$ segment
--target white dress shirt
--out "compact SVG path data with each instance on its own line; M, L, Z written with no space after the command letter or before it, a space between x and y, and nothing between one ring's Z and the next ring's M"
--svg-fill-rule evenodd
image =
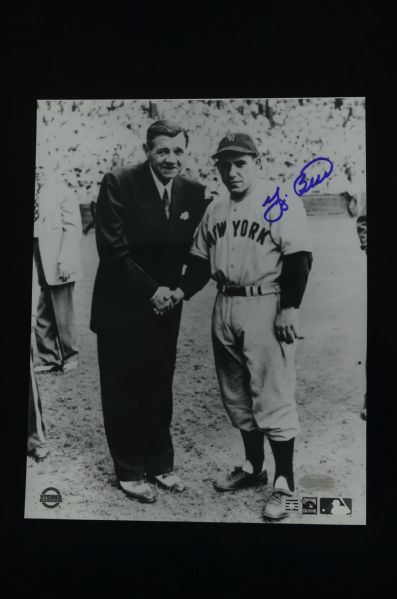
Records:
M170 179L170 180L167 185L164 185L159 179L152 168L150 164L149 164L152 175L155 183L160 195L160 197L163 201L164 191L167 190L168 195L170 202L172 197L171 195L173 179Z
M149 164L153 179L159 192L160 196L160 197L163 201L164 191L167 190L168 196L171 202L172 183L174 179L170 179L169 184L165 185L160 181L152 168L150 164ZM154 295L153 295L151 299L156 295L157 291L157 289Z

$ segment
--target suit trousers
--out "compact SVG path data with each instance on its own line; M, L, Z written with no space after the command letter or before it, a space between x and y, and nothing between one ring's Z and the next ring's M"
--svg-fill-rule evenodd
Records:
M150 477L172 471L174 466L174 451L170 429L173 405L172 385L176 358L176 351L181 315L181 304L164 316L155 315L149 303L142 312L134 325L125 329L101 331L97 333L98 356L104 424L109 447L114 462L117 479L123 481L140 480L146 475Z
M74 307L73 302L74 282L57 285L48 285L45 279L38 241L34 239L34 257L37 270L40 293L37 308L36 331L36 340L38 355L44 364L60 367L67 362L77 358L78 352L76 341Z
M42 409L40 397L34 372L33 368L32 351L31 349L30 362L29 396L28 419L28 437L27 446L28 452L33 450L38 446L45 444L45 428L42 416Z

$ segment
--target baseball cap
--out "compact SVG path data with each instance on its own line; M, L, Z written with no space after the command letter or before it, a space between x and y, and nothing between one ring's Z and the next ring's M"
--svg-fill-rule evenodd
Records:
M259 152L253 140L249 134L236 132L237 133L230 133L223 138L219 143L217 152L212 156L213 160L219 158L222 153L227 152L238 152L246 154L251 154L258 155Z

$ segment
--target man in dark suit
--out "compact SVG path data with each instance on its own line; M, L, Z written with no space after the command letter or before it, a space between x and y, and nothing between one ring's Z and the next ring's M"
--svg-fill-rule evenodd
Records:
M153 487L147 483L152 480L171 491L184 491L184 483L174 472L174 453L170 429L172 413L172 385L182 304L172 306L171 290L179 286L183 265L187 262L194 232L207 206L204 186L181 176L188 139L181 127L168 121L157 121L148 128L145 148L147 161L137 166L117 169L105 175L101 185L96 212L96 241L100 260L94 288L91 319L91 328L97 335L101 390L105 429L119 484L128 495L143 502L153 502L156 498Z

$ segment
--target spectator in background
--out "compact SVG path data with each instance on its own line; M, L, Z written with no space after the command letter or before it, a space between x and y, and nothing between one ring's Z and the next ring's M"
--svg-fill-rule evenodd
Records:
M357 219L357 230L361 245L361 249L367 253L367 225L366 204L364 203L360 211L359 215ZM367 393L365 393L364 404L362 409L360 415L363 420L367 420Z
M45 435L45 427L42 415L42 410L41 401L33 366L33 340L31 335L30 361L29 396L28 417L28 428L27 451L28 455L37 461L41 461L45 459L49 452L46 442ZM32 301L32 319L31 324L32 328L31 332L32 336L35 325L36 317L36 309L37 301ZM33 261L33 298L37 289L37 275Z
M366 205L361 209L357 219L357 230L360 241L362 251L363 249L367 253L367 224Z
M42 409L40 397L33 367L33 351L31 346L30 355L30 368L29 391L28 424L28 436L27 447L28 455L37 461L41 461L45 459L49 452L46 442L45 435L45 428L42 416Z
M96 202L91 200L90 205L90 209L91 219L85 227L83 231L83 232L86 236L91 229L95 229L95 220L96 206Z
M73 295L75 283L81 276L81 266L79 248L82 230L81 220L78 203L65 184L60 182L54 174L54 169L48 164L44 175L42 168L37 169L34 217L34 258L36 266L40 291L37 308L36 334L37 350L41 363L35 368L35 372L61 371L65 373L78 367L78 352L76 341Z

